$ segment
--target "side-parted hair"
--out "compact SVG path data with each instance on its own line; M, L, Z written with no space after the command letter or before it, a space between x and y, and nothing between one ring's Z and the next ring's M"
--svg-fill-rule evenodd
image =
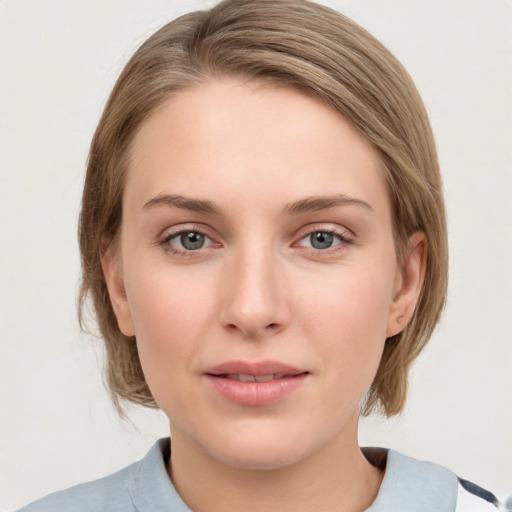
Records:
M447 236L443 193L434 139L423 103L411 78L395 57L375 38L351 20L331 9L306 0L225 0L209 10L189 13L169 23L155 33L136 51L120 75L108 100L92 141L88 161L79 226L82 273L79 308L82 325L88 298L92 299L97 322L106 347L107 382L115 405L121 411L121 399L152 407L157 407L142 371L135 340L121 334L110 300L101 264L102 255L119 239L122 217L122 199L132 141L142 124L154 110L179 91L225 76L234 77L294 88L319 99L346 118L377 150L390 195L397 261L403 261L407 253L409 236L423 230L427 239L427 258L424 284L413 318L401 333L387 339L379 368L362 407L362 414L378 411L390 416L398 414L405 404L408 370L428 340L440 317L446 298L448 263Z

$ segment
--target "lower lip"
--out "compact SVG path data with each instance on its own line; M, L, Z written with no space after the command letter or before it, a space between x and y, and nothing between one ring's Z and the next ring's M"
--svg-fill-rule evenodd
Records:
M254 407L268 405L279 401L302 386L309 374L301 374L295 376L278 379L265 382L243 382L223 377L218 377L211 375L205 375L205 377L214 391L231 401L239 405L250 406Z

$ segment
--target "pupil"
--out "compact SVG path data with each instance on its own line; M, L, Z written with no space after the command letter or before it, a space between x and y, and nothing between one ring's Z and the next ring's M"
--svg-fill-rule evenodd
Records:
M181 243L184 248L190 250L196 250L201 248L204 244L204 235L196 232L189 232L187 233L183 233L180 238Z
M321 232L317 232L310 235L311 244L314 248L319 249L323 249L330 248L333 243L333 236L331 233Z

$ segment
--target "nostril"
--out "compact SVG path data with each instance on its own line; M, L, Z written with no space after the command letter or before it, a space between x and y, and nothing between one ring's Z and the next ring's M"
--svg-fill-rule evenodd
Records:
M234 333L239 331L250 338L257 338L269 335L274 335L280 332L282 325L280 322L273 322L269 323L261 322L245 322L241 321L240 323L234 322L225 323L224 328L229 332Z

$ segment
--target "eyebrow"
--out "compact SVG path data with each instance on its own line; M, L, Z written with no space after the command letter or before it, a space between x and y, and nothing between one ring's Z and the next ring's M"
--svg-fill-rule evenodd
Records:
M215 215L220 215L221 211L219 207L209 200L196 199L179 195L163 194L159 194L144 204L143 209L149 209L161 206L166 206L175 207L199 213Z
M312 196L289 203L282 209L283 213L288 215L299 214L323 210L339 206L352 205L360 206L373 212L373 208L366 201L341 194L329 196ZM161 206L174 207L200 213L214 215L221 215L221 208L211 201L187 197L181 195L163 194L159 194L144 204L143 209L150 209Z
M283 213L290 214L298 214L323 210L339 206L352 205L360 206L373 212L373 208L366 201L341 194L329 196L314 196L295 201L287 204L283 210Z

